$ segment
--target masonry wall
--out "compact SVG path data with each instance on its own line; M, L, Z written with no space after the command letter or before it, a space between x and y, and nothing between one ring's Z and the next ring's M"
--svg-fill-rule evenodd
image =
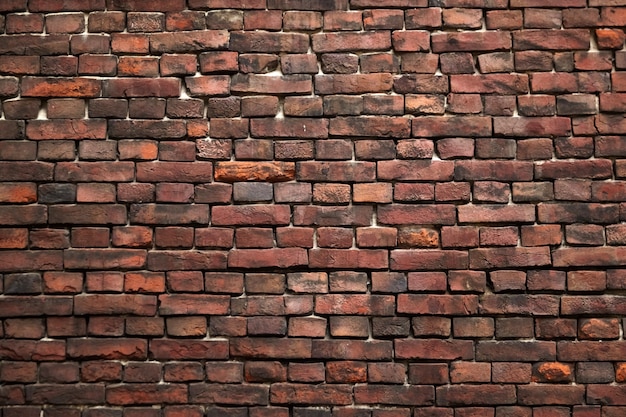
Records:
M626 99L625 0L0 0L0 417L618 417L626 415L626 342L623 335L626 306Z

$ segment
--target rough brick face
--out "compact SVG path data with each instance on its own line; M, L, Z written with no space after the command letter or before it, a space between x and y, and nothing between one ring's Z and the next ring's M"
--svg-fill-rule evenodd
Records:
M621 417L626 414L626 295L626 51L626 1L617 0L0 0L0 417L523 417Z

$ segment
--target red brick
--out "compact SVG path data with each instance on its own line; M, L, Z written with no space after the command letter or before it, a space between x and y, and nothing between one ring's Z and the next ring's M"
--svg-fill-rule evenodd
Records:
M404 94L409 93L416 93L439 94L448 93L449 89L448 80L448 76L442 75L418 74L411 74L409 75L402 75L394 80L394 90L398 93Z
M392 188L390 184L382 183L361 183L353 185L353 202L366 202L389 203L392 201Z
M33 14L9 14L6 18L6 32L11 34L16 33L35 33L42 32L44 27L44 16L40 14L31 13Z
M374 269L380 269L388 267L387 250L354 250L332 249L312 249L309 254L309 266L315 268L361 268L367 266Z
M468 226L459 226L457 227L453 226L447 227L443 226L441 230L441 239L442 247L470 247L478 245L479 237L479 231L476 227Z
M478 116L460 116L452 121L447 117L430 116L413 120L412 131L412 136L423 137L456 137L477 136L482 137L491 135L491 118Z
M485 32L444 33L438 33L431 35L431 39L433 52L439 53L443 52L466 51L483 51L506 50L511 49L511 37L509 33L493 31Z
M90 385L86 384L42 384L38 385L31 385L26 391L26 396L30 404L69 404L74 401L78 401L84 404L99 404L104 400L105 394L104 386L94 384Z
M297 170L296 178L300 180L309 181L313 180L318 181L332 181L369 182L375 180L375 164L372 162L318 162L306 161L304 162L298 162L296 166Z
M180 80L173 78L147 79L140 78L127 78L123 79L113 79L104 81L102 92L104 96L113 97L178 97L180 90Z
M546 386L539 385L522 387L518 392L518 400L520 404L527 405L535 405L539 404L544 405L565 405L580 404L584 396L584 387L570 386L561 386L549 385L550 389Z
M304 265L308 264L308 257L305 249L295 248L287 248L281 249L276 248L272 249L243 249L231 251L228 260L229 267L250 268L276 267L283 268L293 266Z
M5 183L0 185L0 202L5 203L35 203L37 200L37 191L35 183Z
M397 237L397 229L393 228L358 228L356 236L357 240L357 246L365 248L384 247L393 247L396 245Z
M88 17L88 32L120 32L124 30L125 26L125 13L118 11L112 11L108 12L102 11L96 11L90 13Z
M491 364L482 362L473 363L471 362L456 362L452 364L450 372L451 381L454 383L473 382L491 382Z
M427 364L411 364L409 367L409 382L416 384L444 384L450 381L449 380L448 365L439 363ZM425 410L433 410L432 408L422 409ZM449 416L446 414L442 414L443 417ZM434 414L438 416L440 414ZM422 417L419 413L418 415Z
M68 54L69 50L69 43L70 39L69 35L44 35L26 34L24 35L13 35L5 38L0 49L0 54L17 55L53 55Z
M318 159L341 160L348 160L352 158L353 143L347 140L335 139L330 139L316 143L316 151Z
M247 334L254 336L284 336L287 331L287 320L283 317L251 317L247 319Z
M523 116L550 116L556 114L556 102L554 96L542 95L533 95L529 96L522 96L518 97L519 112Z
M178 54L174 55L170 54L163 54L159 61L160 72L162 76L183 75L195 74L198 63L195 55L187 54Z
M37 364L33 362L14 362L6 361L0 370L0 379L5 382L22 383L32 383L37 381Z
M355 74L358 70L359 57L357 55L348 53L327 53L322 55L321 60L321 67L323 72L329 74L335 73L338 74Z
M362 12L358 11L328 11L324 13L324 29L329 31L344 30L358 30L362 29Z
M415 114L443 114L445 110L445 97L442 95L432 95L428 94L422 95L407 94L405 98L405 110L410 113Z
M521 231L521 241L523 246L533 246L556 245L560 245L562 241L562 236L561 227L558 225L536 225L532 226L522 226Z
M316 296L316 313L320 314L353 315L389 315L394 309L393 296L374 295L370 296L364 295L341 295L330 294L332 295Z
M171 250L169 251L153 251L148 254L148 269L158 271L167 271L172 269L179 270L217 269L225 269L226 265L226 253L218 251L180 251Z
M478 9L444 9L443 14L444 26L452 28L469 29L477 29L482 27L482 11Z
M420 218L423 224L454 224L455 213L454 206L450 205L422 206L404 205L396 204L394 205L379 206L377 214L378 221L382 224L412 224L415 218Z
M396 353L396 357L406 359L442 360L461 359L470 360L474 358L474 354L471 341L453 340L437 340L433 339L411 340L397 339L394 344Z
M58 205L53 208L49 215L49 222L52 224L59 224L66 223L71 219L77 222L87 224L124 224L126 221L126 210L124 206L116 204L84 204L80 205Z
M109 403L115 405L146 404L162 403L169 404L182 404L187 402L188 398L187 386L181 384L125 384L108 388L106 398Z
M549 265L551 262L549 249L546 247L539 247L535 248L504 248L482 249L474 249L470 250L470 266L473 268L482 268L487 266L492 267L507 267L536 266Z
M352 247L352 245L354 238L354 231L348 228L334 227L321 227L317 229L317 242L319 247L325 248L344 249Z
M230 49L241 53L248 52L253 52L276 53L280 52L295 53L306 53L308 49L308 36L300 33L272 33L271 32L232 32L230 36Z
M442 23L442 9L438 7L425 8L419 7L420 8L407 9L405 12L405 24L407 29L411 29L426 28L424 29L441 27Z
M100 95L101 91L101 84L100 80L84 78L65 79L61 78L41 77L24 77L21 88L23 97L46 97L50 96L57 97L96 97Z
M250 129L252 137L269 137L292 138L324 138L328 137L328 121L324 119L300 118L286 118L282 119L252 119L250 125Z
M85 29L85 19L82 13L66 13L62 14L53 14L46 16L46 32L51 34L64 33L82 33Z
M237 247L242 249L247 248L269 248L273 247L274 238L272 229L249 227L251 228L241 228L236 231L235 236L235 240Z
M406 270L419 269L430 270L453 269L466 269L468 266L468 252L448 250L392 250L390 254L391 270Z
M399 31L394 31L392 34L393 49L399 52L424 52L430 50L430 37L428 31L408 30L403 30Z
M293 30L301 30L310 31L320 29L322 26L322 14L314 12L306 11L301 12L297 11L287 11L284 15L284 19L282 23L284 29Z
M72 54L106 54L110 53L111 36L107 34L108 35L76 35L72 36L70 44Z
M78 364L72 363L42 363L40 367L40 376L41 382L48 383L65 383L78 382L79 372Z
M34 120L29 122L26 129L26 134L29 139L36 140L70 139L70 140L93 139L105 139L106 135L106 122L102 120L76 120L66 119L64 120Z
M392 74L380 73L374 74L349 74L315 75L315 90L316 94L359 94L371 92L383 92L392 90L393 81Z
M622 21L623 23L625 18L624 15L623 10L617 7L606 7L601 9L601 24L604 26L622 26Z
M410 180L433 181L448 181L452 179L454 170L454 165L450 161L410 160L402 161L395 160L391 161L382 161L378 162L378 178L385 180Z
M565 50L579 49L586 50L589 48L590 40L590 35L587 30L579 29L571 29L549 30L536 29L534 30L526 30L513 33L513 45L515 49L520 50L534 49Z
M473 191L474 193L474 201L500 203L506 203L509 201L510 193L510 189L508 184L503 183L486 181L487 182L475 182Z
M463 93L498 94L504 95L507 94L519 94L529 92L528 77L524 75L499 74L487 75L469 75L461 74L459 75L452 75L450 78L452 92Z
M486 12L486 28L492 30L499 29L503 30L504 29L521 29L523 22L522 10L490 10Z
M426 2L422 0L386 0L378 2L371 0L355 0L353 6L357 8L380 7L397 8L426 7Z
M227 182L250 181L264 181L275 182L288 181L295 178L295 164L288 162L217 162L215 165L215 179L218 181Z
M229 37L227 32L222 30L206 30L204 31L185 31L168 34L164 33L158 33L149 35L150 49L157 53L180 53L195 52L222 48L227 45Z
M366 386L360 386L355 388L355 402L364 404L407 405L431 405L434 401L434 391L431 387L423 386L400 387L396 386L370 384Z
M453 93L448 95L447 107L448 111L452 113L465 114L476 114L482 112L482 101L480 95L476 94L459 94Z
M471 295L462 296L438 295L404 294L398 296L398 313L438 315L468 315L475 314L478 310L478 297ZM408 287L414 290L418 289L412 284ZM436 305L436 309L431 308Z
M350 385L334 384L323 384L315 386L301 384L281 383L277 383L272 385L270 393L270 399L272 403L281 404L307 404L318 405L322 404L345 405L352 403L352 393Z
M409 120L404 118L394 118L373 116L366 118L349 117L335 118L330 120L329 131L330 135L345 136L362 136L385 137L409 137L410 133L410 129Z
M282 12L271 10L268 11L264 10L253 10L251 11L244 11L244 30L265 30L276 31L281 29L282 25Z
M391 35L389 31L370 31L361 33L332 33L314 34L312 37L312 48L316 53L349 51L362 50L370 51L381 50L387 50L391 48Z
M229 405L268 405L269 387L259 384L240 385L212 384L198 383L190 385L189 394L191 403L205 403Z
M516 222L535 222L535 216L534 207L519 205L484 205L471 205L459 206L457 210L459 218L459 222L463 223Z
M622 29L596 29L595 32L598 44L598 49L620 49L623 45L626 37Z
M475 72L476 70L472 54L465 52L452 52L448 53L440 54L440 60L441 72L445 74L470 74Z
M0 350L5 358L5 360L24 361L61 361L66 358L65 353L66 342L58 340L39 341L33 340L10 340L4 339L0 344Z
M145 340L127 338L122 341L114 338L103 338L93 339L68 339L67 354L69 358L80 359L114 359L139 360L147 358L147 344Z

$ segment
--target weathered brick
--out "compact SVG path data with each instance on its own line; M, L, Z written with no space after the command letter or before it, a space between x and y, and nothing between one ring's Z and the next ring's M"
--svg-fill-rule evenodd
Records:
M54 35L46 35L26 34L24 35L13 35L4 39L0 52L1 54L12 55L54 55L67 54L69 51L69 43L70 39L69 35L62 34Z
M528 76L524 75L504 74L478 75L470 75L460 74L450 76L451 92L463 93L498 94L502 95L511 94L521 94L529 92Z
M152 251L148 254L147 261L148 269L155 271L184 270L213 269L221 270L226 268L226 253L219 251L199 251L201 250L187 251L166 250L164 251Z
M380 73L374 74L349 74L315 75L315 90L316 94L359 94L371 92L383 92L392 90L393 81L392 74Z
M150 50L156 53L178 53L199 52L212 49L220 49L224 47L228 44L229 38L228 32L223 30L206 30L204 31L185 31L168 34L164 33L157 33L149 36Z
M418 217L423 224L454 224L456 215L455 214L454 206L441 204L442 205L424 206L392 204L388 205L380 206L377 211L377 220L382 224L413 224L415 219Z
M135 138L172 139L179 139L186 135L185 123L181 120L110 120L108 123L109 136L116 138Z
M105 120L91 119L93 120L65 119L58 120L35 120L29 121L26 127L26 136L32 140L62 140L105 139L107 127Z
M351 51L357 51L361 50L365 51L386 50L391 49L391 33L388 31L368 31L360 33L330 33L316 34L312 35L312 49L317 53Z
M409 93L424 93L437 94L448 93L449 89L448 80L448 76L442 75L420 74L407 74L397 77L394 81L394 90L398 93L404 94Z
M457 269L466 269L469 264L468 255L466 251L443 250L409 250L397 249L390 252L390 266L392 270L411 270L415 269L432 270Z
M332 135L341 136L362 136L385 137L396 137L405 138L410 136L410 129L409 120L404 118L387 117L379 116L374 116L366 118L348 117L335 118L330 120L329 128L328 132Z
M328 121L324 119L302 118L286 118L282 119L252 119L250 125L250 129L252 137L269 137L292 138L324 138L328 137Z
M452 122L448 117L440 116L428 116L426 117L413 119L412 126L412 135L418 137L457 137L476 136L480 137L491 136L492 132L491 118L479 116L461 116L456 118Z
M295 164L288 162L217 162L215 165L215 180L223 182L256 181L263 181L276 182L289 181L295 179Z
M516 393L511 385L489 386L463 386L457 385L455 386L446 386L437 388L437 404L443 406L457 406L486 405L516 404Z
M471 341L453 340L436 340L434 339L410 340L399 339L394 342L396 357L405 359L442 360L448 360L461 359L470 360L474 358L474 354Z
M443 52L466 51L484 51L507 50L511 48L512 43L510 34L505 32L490 31L484 32L443 33L432 34L431 39L433 52L439 53Z
M50 96L57 97L95 97L99 96L102 90L100 80L85 78L74 78L30 77L24 77L21 88L23 97L46 97Z
M279 53L279 52L292 53L305 53L308 51L309 41L308 35L297 33L280 33L258 32L232 32L230 35L230 49L241 53L252 52Z
M180 90L180 80L173 78L145 79L143 78L127 78L125 79L112 79L103 81L102 95L108 97L178 97Z

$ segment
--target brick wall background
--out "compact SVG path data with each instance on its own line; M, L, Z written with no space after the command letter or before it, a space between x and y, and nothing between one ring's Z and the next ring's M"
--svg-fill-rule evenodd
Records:
M0 416L12 417L618 417L626 415L626 342L623 335L626 306L626 99L625 0L0 0Z

